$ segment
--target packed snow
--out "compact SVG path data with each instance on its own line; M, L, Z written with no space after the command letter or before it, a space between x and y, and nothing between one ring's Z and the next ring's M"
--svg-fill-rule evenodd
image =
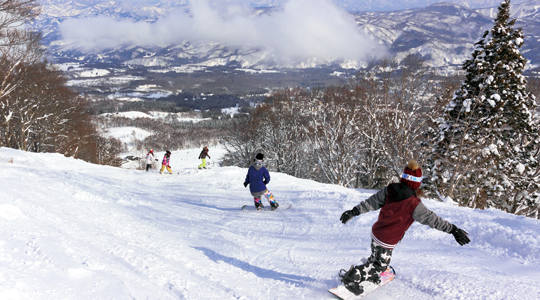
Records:
M212 168L197 170L199 149L174 151L171 156L172 175L160 175L155 168L150 172L94 165L58 154L36 154L0 147L0 299L271 299L335 299L326 290L337 285L339 270L362 262L370 253L370 229L379 212L363 214L344 225L339 220L341 214L375 192L319 183L273 172L269 187L281 206L277 211L241 211L242 204L253 205L252 197L243 184L247 168L219 167L219 161L224 149L210 147ZM540 299L540 221L493 210L480 210L458 207L452 204L423 199L425 205L447 220L468 231L472 241L469 245L459 246L451 235L414 223L394 252L391 264L397 271L395 280L363 299ZM164 153L157 153L160 161Z

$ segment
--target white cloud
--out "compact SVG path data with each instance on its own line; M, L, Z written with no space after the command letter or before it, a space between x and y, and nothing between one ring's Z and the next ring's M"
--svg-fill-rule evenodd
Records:
M60 27L63 38L75 42L72 44L84 51L91 51L133 44L148 46L158 45L162 46L179 43L185 41L207 43L221 43L238 47L253 47L271 51L277 57L302 60L307 58L363 60L372 55L384 52L377 42L361 32L351 15L328 0L290 0L279 10L272 13L272 15L250 16L245 6L228 5L219 7L206 0L191 1L190 8L191 15L187 15L181 10L172 11L166 16L153 23L124 20L116 20L106 17L99 17L84 19L70 19L63 22Z

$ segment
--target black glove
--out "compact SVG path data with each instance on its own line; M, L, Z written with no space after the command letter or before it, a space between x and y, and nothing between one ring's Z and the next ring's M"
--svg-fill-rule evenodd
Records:
M469 237L467 232L459 228L455 225L451 225L453 226L451 232L450 232L454 237L457 243L458 243L462 246L469 243L470 241Z
M340 221L344 224L351 219L356 216L360 215L360 213L359 209L355 206L352 210L348 210L344 212L341 216Z
M249 183L245 182L243 183L244 187L247 187L249 185L247 184Z
M263 182L266 186L268 183L265 179Z

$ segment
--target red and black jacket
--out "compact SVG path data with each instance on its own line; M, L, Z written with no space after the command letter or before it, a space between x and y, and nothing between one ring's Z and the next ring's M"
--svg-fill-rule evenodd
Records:
M403 237L408 229L415 220L420 223L445 232L450 232L452 228L452 224L439 217L432 211L427 208L416 195L416 193L409 187L401 183L392 183L356 206L359 209L360 213L364 213L380 209L378 220L372 227L372 237L375 242L384 248L393 249L396 245Z

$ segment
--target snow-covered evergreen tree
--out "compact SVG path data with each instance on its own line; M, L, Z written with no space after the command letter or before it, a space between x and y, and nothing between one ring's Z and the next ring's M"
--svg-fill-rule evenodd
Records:
M467 76L447 107L444 115L439 121L439 130L430 163L432 187L445 196L455 198L462 205L481 208L494 207L513 213L525 214L538 217L538 147L539 143L538 126L533 115L535 105L534 96L527 91L527 82L522 73L527 61L519 51L524 42L521 28L514 29L515 19L510 19L510 1L506 0L499 6L492 30L485 32L477 43L471 59L462 64Z

